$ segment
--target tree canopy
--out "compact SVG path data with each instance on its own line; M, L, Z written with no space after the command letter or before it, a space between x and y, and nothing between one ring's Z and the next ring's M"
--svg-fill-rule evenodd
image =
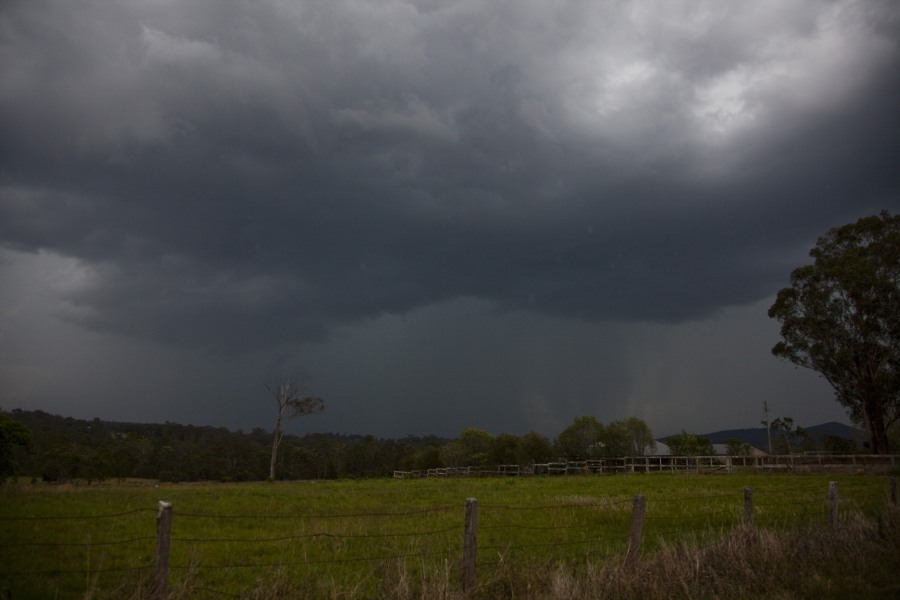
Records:
M688 433L683 430L680 434L672 436L666 439L666 444L669 445L672 455L679 456L708 456L715 455L715 450L708 438L694 434Z
M574 419L573 423L560 434L556 441L556 445L560 454L570 460L597 459L607 457L642 456L652 451L656 446L649 426L639 418L631 417L623 421L614 421L605 425L592 416L582 416Z
M573 423L559 434L556 444L563 455L570 460L582 460L600 458L602 451L601 443L605 432L604 426L594 416L582 416L574 419Z
M821 237L810 253L815 263L795 269L791 274L791 285L779 291L775 302L769 310L769 316L780 321L782 341L773 346L772 354L820 373L834 389L837 400L848 409L850 417L867 428L872 453L890 452L887 428L900 417L900 217L883 212L831 230Z
M13 474L14 470L14 458L17 447L26 447L30 442L32 437L32 432L23 424L4 415L0 414L0 483L9 475Z

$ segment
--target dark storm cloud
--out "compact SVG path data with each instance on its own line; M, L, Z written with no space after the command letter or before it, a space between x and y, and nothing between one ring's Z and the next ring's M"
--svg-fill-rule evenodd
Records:
M625 319L676 322L759 300L775 291L818 233L830 226L899 204L896 165L900 119L900 12L892 2L713 3L471 2L309 2L73 3L9 2L2 11L2 46L0 243L25 252L42 249L81 259L93 268L78 289L69 292L69 318L95 329L227 351L284 342L323 340L332 327L469 296L487 300L499 311L525 310L590 320Z

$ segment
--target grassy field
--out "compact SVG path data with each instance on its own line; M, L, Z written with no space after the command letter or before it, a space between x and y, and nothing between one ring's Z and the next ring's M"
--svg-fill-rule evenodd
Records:
M697 597L691 586L703 581L698 557L705 555L723 571L722 558L738 551L750 554L734 561L747 566L788 553L780 568L805 568L819 599L851 586L856 597L900 595L897 531L885 537L884 528L898 527L895 513L887 508L887 476L754 474L712 475L634 475L488 479L374 480L243 484L156 484L142 481L87 486L19 484L0 486L0 598L149 598L156 548L157 503L162 500L173 503L170 598L458 597L466 497L479 499L477 597L590 597L605 585L624 597L652 597L653 593L634 582L651 582L681 560L691 561L679 573L693 573L694 583L682 581L675 590L659 588L660 597ZM638 576L622 567L634 495L645 495L647 504L640 569L653 569ZM877 571L866 578L872 585L844 581L842 569L851 569L848 578L865 578L846 558L823 558L828 552L846 554L854 543L864 545L854 559ZM828 526L828 481L839 482L842 527L837 532ZM754 530L741 528L745 486L753 489ZM765 597L771 590L740 596L741 584L732 597ZM664 586L680 580L670 574L659 582ZM801 549L819 538L823 547ZM801 547L774 547L792 540ZM803 561L819 553L812 567ZM791 590L790 573L781 587ZM744 573L758 581L760 573ZM780 597L808 597L783 593Z

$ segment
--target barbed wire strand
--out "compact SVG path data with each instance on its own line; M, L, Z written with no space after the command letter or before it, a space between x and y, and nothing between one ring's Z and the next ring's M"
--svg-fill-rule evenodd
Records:
M101 573L126 572L151 571L153 567L146 566L116 567L97 568L87 569L83 568L77 569L59 569L36 571L26 571L2 572L2 576L15 576L13 577L40 575L43 576L80 574L91 573L89 574Z
M445 555L452 551L461 553L462 548L452 548L452 549L428 552L414 552L401 554L358 557L299 561L268 563L233 563L217 565L169 565L171 570L207 569L256 568L291 567L328 564L340 564L356 562L365 562L391 560L395 560L403 558L413 558L431 556Z
M522 506L497 505L487 504L480 505L480 510L489 509L494 509L516 511L545 510L565 508L601 508L611 506L616 506L631 503L633 500L630 498L622 500L593 503L582 503L562 504L544 505Z
M453 526L442 529L412 532L373 534L343 534L324 532L319 532L270 538L187 538L173 537L172 542L199 543L215 543L219 542L226 543L255 542L278 542L321 537L344 539L360 539L421 536L436 535L460 530L458 526Z
M459 505L445 505L443 506L412 510L403 512L386 512L331 514L287 515L264 515L260 514L228 515L220 515L205 513L192 513L173 510L173 515L185 518L227 519L269 519L273 520L288 519L315 519L350 518L392 517L416 515L459 509Z
M156 509L146 508L139 508L123 512L97 515L50 515L36 516L32 515L22 516L0 516L0 521L17 521L38 520L42 521L49 520L91 520L111 518L117 518L142 512L156 512Z
M31 542L9 543L0 543L0 547L5 548L42 547L65 547L70 546L81 547L104 546L124 545L137 542L142 542L152 540L157 540L156 536L145 536L122 540L108 541L61 542Z

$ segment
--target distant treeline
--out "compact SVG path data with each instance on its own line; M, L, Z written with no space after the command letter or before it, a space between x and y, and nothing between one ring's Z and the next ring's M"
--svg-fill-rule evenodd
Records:
M99 481L111 479L146 478L164 481L253 481L267 479L271 453L272 433L258 427L248 432L205 426L182 425L168 422L161 424L119 423L57 416L41 411L14 411L1 413L31 430L29 444L13 447L9 474L27 476L54 482L74 480ZM321 479L382 476L403 468L431 468L446 440L435 437L408 437L401 440L383 440L368 436L353 436L333 434L309 434L302 436L285 435L280 452L278 479Z
M30 429L29 443L7 446L7 475L29 477L51 482L78 480L93 481L132 478L146 478L164 481L254 481L267 479L273 433L257 427L249 431L172 423L156 424L121 423L57 416L41 411L16 410L0 413L0 417ZM631 452L624 421L603 425L592 417L580 417L553 442L535 431L522 436L506 434L494 435L480 429L466 428L455 440L430 436L410 436L396 440L357 435L323 433L284 436L279 454L276 480L385 477L398 470L425 470L434 468L510 464L528 465L555 457L584 458L594 454L615 455ZM650 431L641 420L629 419L629 423L638 424L644 442L652 442Z
M165 482L198 481L255 481L268 479L273 433L257 427L249 431L172 423L156 424L121 423L56 416L42 411L22 411L0 412L0 451L2 455L0 481L7 476L22 476L52 482L83 480L88 482L132 478L156 479ZM508 465L529 465L559 458L573 460L641 455L652 452L655 443L648 425L636 417L604 424L589 416L577 418L553 441L535 431L521 436L506 434L493 435L477 428L464 429L455 440L431 436L409 436L398 440L380 439L372 436L329 434L284 435L279 454L276 480L385 477L398 470L410 471L449 467ZM704 442L695 452L684 449L686 454L707 452L708 440L687 434L674 437Z

